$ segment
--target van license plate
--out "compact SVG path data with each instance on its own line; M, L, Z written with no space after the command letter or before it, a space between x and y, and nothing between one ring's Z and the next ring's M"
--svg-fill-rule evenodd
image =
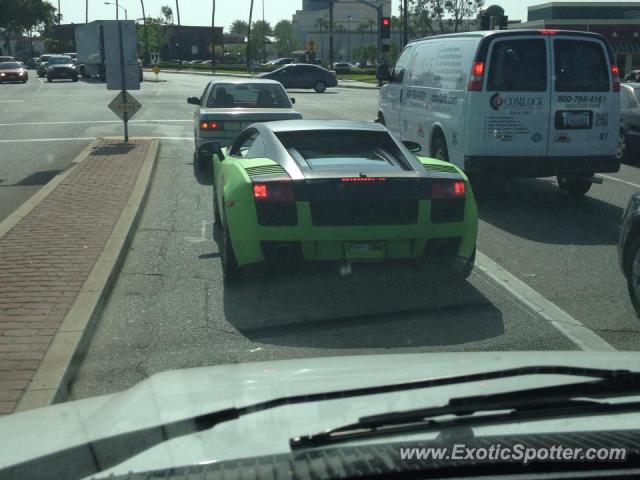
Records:
M591 111L565 111L560 113L561 121L562 119L560 128L567 129L591 129Z

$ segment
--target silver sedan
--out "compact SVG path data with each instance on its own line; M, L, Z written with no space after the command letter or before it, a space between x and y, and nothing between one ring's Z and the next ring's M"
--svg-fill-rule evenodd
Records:
M198 148L205 142L218 141L224 146L231 144L239 132L252 123L278 120L301 119L302 115L293 108L294 99L289 98L283 86L278 81L247 78L232 78L219 81L213 81L208 84L201 97L189 97L187 102L197 106L194 117L194 125L195 147L194 160L198 169L202 170L208 168L211 159L198 153Z

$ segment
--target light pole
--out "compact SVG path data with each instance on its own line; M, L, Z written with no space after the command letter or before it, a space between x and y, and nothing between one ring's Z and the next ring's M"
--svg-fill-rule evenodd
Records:
M350 37L350 25L352 17L351 15L348 15L347 20L347 35L348 51L348 55L347 55L349 64L351 61L351 56Z
M176 0L176 11L177 15L178 27L176 34L177 40L177 50L178 54L179 66L181 69L182 65L182 54L181 49L182 51L181 38L181 27L180 16L179 5L178 0Z
M123 9L125 13L125 20L128 20L128 16L127 9L121 6L116 2L117 3L109 2L104 2L105 5L114 5L117 7L116 10L116 20L120 19L119 18L118 12L119 10L117 9Z
M143 16L143 24L145 43L145 65L149 65L150 61L149 50L148 33L147 26L147 21L144 4L144 0L141 0L141 4Z

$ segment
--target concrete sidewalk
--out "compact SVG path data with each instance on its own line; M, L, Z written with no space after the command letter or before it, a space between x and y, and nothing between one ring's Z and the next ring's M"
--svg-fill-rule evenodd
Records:
M158 80L156 80L155 75L153 77L145 76L145 81L158 81L163 81L161 77L163 73L176 74L191 74L209 76L219 76L242 77L253 77L254 75L248 73L244 74L234 73L232 74L221 71L215 73L198 70L192 70L184 69L182 70L167 70L161 71L158 77ZM379 87L375 84L353 80L342 80L338 79L338 87L346 88L365 89L379 89ZM145 69L144 72L152 73L150 69Z
M0 414L44 406L64 398L66 386L83 343L88 341L100 306L105 299L127 247L139 211L146 194L158 151L158 140L134 140L127 145L115 140L98 139L88 146L66 171L54 178L20 208L0 224Z

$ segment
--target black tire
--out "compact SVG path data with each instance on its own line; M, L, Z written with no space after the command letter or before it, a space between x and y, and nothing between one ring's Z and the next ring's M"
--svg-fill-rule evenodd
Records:
M560 190L570 196L576 198L580 197L584 195L590 190L592 183L589 177L572 177L558 176L557 180Z
M227 284L236 281L240 276L240 271L231 242L227 223L226 220L222 224L221 241L221 245L219 246L221 263L223 272L223 279Z
M51 77L47 77L47 82L51 83L53 80Z
M384 115L382 112L378 112L378 114L377 123L378 123L384 126L385 124L385 120Z
M470 257L460 273L463 279L464 278L468 278L471 274L473 270L475 263L476 254L476 250L475 248L471 257Z
M627 284L630 300L635 311L637 317L640 318L640 236L632 241L630 246L626 255L624 268L627 273Z
M214 181L213 190L213 204L214 222L214 226L221 226L221 217L219 211L219 209L215 187L215 183Z
M314 83L314 90L318 93L323 93L325 92L327 87L325 82L320 80L319 80Z
M23 84L27 83L27 80L23 80L21 81Z
M77 75L73 77L72 80L74 82L78 82L78 77Z
M434 137L433 145L431 151L432 149L432 157L438 159L449 162L448 150L447 147L446 142L442 134L443 133L438 132Z
M212 162L211 158L201 154L196 150L194 153L194 160L196 167L197 171L201 173L207 173L212 171Z
M618 147L616 155L617 158L622 161L627 157L628 153L628 144L627 137L625 132L622 128L619 133L619 138Z

